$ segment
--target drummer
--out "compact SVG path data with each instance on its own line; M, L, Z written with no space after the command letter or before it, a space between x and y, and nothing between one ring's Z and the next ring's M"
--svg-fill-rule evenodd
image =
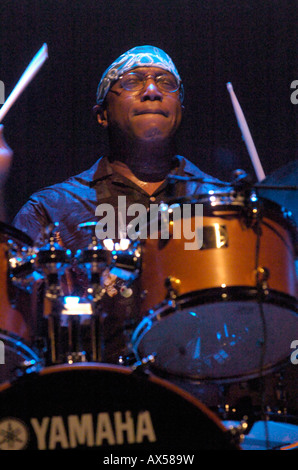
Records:
M169 196L175 197L197 193L205 193L211 188L208 184L184 183L170 184L165 177L170 173L186 176L196 176L213 180L187 159L176 154L175 138L183 116L183 85L179 74L171 59L164 51L152 46L140 46L127 51L112 63L103 74L100 80L96 96L97 103L94 109L99 126L107 130L109 141L109 154L101 157L91 168L63 182L41 190L31 196L29 200L16 216L14 222L15 226L28 234L35 242L43 228L54 222L59 222L59 230L64 246L74 252L82 247L81 234L77 229L79 224L90 221L96 221L95 210L100 203L111 204L116 208L119 195L125 195L127 206L133 203L139 203L147 206L153 202L157 204Z
M85 230L78 230L79 224L98 220L95 214L98 204L110 204L117 210L119 196L126 196L126 206L137 202L147 208L152 204L158 204L167 199L206 193L211 189L216 189L218 180L207 175L183 156L177 155L176 148L176 138L183 116L184 89L180 75L171 58L162 50L154 46L144 45L129 50L116 59L105 71L100 79L97 91L94 112L99 125L107 131L109 142L109 153L99 158L91 168L58 184L44 188L33 194L16 216L13 223L15 227L28 234L36 244L42 246L45 241L45 229L52 223L59 223L58 232L60 244L74 253L79 249L84 249L89 241ZM196 177L208 180L208 182L186 181L172 181L167 178L170 174L189 177ZM132 312L132 299L119 298L117 294L114 300L119 299L122 311ZM117 310L113 302L113 313Z

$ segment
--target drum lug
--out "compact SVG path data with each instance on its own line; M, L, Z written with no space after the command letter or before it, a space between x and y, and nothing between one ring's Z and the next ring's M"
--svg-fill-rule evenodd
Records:
M139 361L135 362L131 367L133 373L136 374L146 374L147 372L148 367L155 362L155 358L156 354L154 353L143 358Z
M265 291L268 289L268 282L267 282L270 276L270 272L269 269L263 266L258 266L256 270L254 271L257 287L261 288L264 292Z
M31 359L33 360L26 360L19 364L17 368L15 370L15 376L19 378L32 373L37 373L42 367L40 363L35 360Z
M143 300L147 297L148 293L148 290L144 289L140 294L141 301L142 300Z
M125 367L129 367L134 365L136 360L136 357L134 353L132 351L131 353L127 352L127 353L118 357L118 365L124 366Z
M82 352L74 352L67 354L67 363L70 364L82 362L88 362L87 359L86 352L84 351L80 351Z
M166 298L170 300L175 300L179 294L181 286L181 280L173 276L168 276L165 280L165 286L167 290L167 294Z

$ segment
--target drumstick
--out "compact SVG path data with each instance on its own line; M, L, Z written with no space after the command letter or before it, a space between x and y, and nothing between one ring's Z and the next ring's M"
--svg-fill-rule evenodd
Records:
M229 81L227 84L227 88L230 94L230 95L236 116L238 123L242 133L242 136L244 140L258 179L258 181L262 181L265 177L265 173L264 172L256 149L250 132L248 126L241 108L233 89L232 85Z
M38 52L34 57L24 72L16 85L3 105L0 110L0 123L6 114L17 99L24 90L29 83L37 73L45 61L48 57L48 51L47 44L44 44Z

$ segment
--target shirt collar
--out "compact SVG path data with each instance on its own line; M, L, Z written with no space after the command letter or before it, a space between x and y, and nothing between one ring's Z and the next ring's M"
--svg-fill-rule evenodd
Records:
M98 160L96 171L94 172L93 177L90 183L91 188L99 181L101 181L109 177L113 177L113 180L118 179L119 176L112 168L107 157L104 156ZM173 167L170 173L180 175L180 176L185 175L195 176L195 174L190 167L188 169L187 161L181 156L177 155L173 157Z

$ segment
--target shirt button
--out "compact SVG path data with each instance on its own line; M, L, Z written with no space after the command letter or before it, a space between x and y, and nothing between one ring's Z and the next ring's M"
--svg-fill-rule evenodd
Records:
M153 202L157 199L153 196L151 196L150 199L151 202Z

